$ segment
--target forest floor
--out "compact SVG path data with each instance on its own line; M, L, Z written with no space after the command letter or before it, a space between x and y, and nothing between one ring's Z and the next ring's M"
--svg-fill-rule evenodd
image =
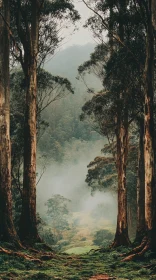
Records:
M10 280L14 279L21 280L28 280L26 279L35 280L44 280L48 279L69 280L108 280L112 279L121 280L156 280L156 270L151 270L146 268L147 265L156 263L156 257L152 256L152 253L146 254L144 260L140 261L130 262L122 262L121 254L128 251L124 248L119 248L116 250L106 248L103 252L95 250L90 251L88 254L77 255L57 254L53 254L53 256L48 259L48 251L46 254L42 252L35 253L28 251L27 254L37 260L26 260L22 255L21 257L2 253L0 255L0 279ZM38 258L42 261L37 261Z

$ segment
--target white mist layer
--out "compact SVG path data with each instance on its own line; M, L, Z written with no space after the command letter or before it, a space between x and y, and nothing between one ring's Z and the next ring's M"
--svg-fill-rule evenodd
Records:
M37 210L41 215L46 213L45 203L51 196L55 194L59 194L71 200L71 204L72 212L91 212L97 208L99 204L104 204L106 208L103 214L104 218L110 220L111 223L115 223L116 220L117 206L116 196L107 190L107 188L105 192L101 192L97 191L92 197L91 190L85 182L87 171L87 165L97 156L101 155L100 151L104 144L104 140L99 140L93 143L89 142L83 142L81 148L80 146L77 154L73 155L73 159L68 161L63 162L62 164L56 163L49 164L40 182L37 187Z

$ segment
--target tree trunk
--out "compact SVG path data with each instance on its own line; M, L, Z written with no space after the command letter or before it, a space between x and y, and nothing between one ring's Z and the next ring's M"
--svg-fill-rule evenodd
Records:
M144 121L142 118L140 121L139 145L138 158L138 170L137 189L137 224L136 237L135 241L140 243L145 235L145 175L144 156Z
M113 49L114 45L113 38L113 25L112 21L113 13L113 7L114 6L110 5L110 9L109 10L110 14L109 19L109 30L108 34L109 40L110 57L112 56L114 51Z
M156 251L156 204L155 197L156 199L155 172L155 166L154 143L154 121L153 110L154 100L153 102L154 96L154 89L153 91L154 83L154 29L152 15L153 17L152 8L152 0L148 1L147 22L146 48L146 57L144 75L144 95L145 99L144 120L144 149L145 171L145 225L146 233L145 237L142 242L141 245L134 249L129 256L124 259L124 261L130 261L143 256L147 250L152 249L150 250Z
M151 249L156 249L156 222L154 210L155 208L154 194L155 190L154 165L155 164L154 157L154 131L153 108L153 102L154 92L153 88L154 80L154 38L152 22L152 16L151 7L149 3L149 14L147 29L146 57L145 69L144 76L144 83L145 105L145 137L144 146L145 168L145 222L147 234L148 243L150 244Z
M126 246L130 245L130 242L128 234L128 230L127 207L127 199L126 176L126 170L128 151L128 109L126 105L126 97L124 93L120 93L119 100L117 116L117 128L116 132L117 144L117 162L118 184L118 206L117 225L115 237L114 242L112 246L115 247L122 246ZM124 14L125 14L127 6L125 1L121 0L119 2L119 10L120 18L122 19ZM119 24L119 35L121 40L124 41L124 27L123 20L121 20Z
M19 240L16 233L13 222L12 211L11 181L11 154L10 131L10 99L9 76L9 36L10 38L9 32L7 26L9 23L9 0L0 1L0 14L1 12L0 19L0 240L3 241L18 243L19 245Z
M29 243L33 243L39 240L37 228L36 209L36 115L37 107L36 103L37 99L37 65L38 43L39 24L38 13L38 0L32 0L32 13L31 36L31 52L29 55L29 69L27 69L27 83L26 102L25 117L24 140L24 175L23 184L22 207L22 212L20 222L20 237L23 242Z
M126 170L128 151L128 112L125 112L124 121L125 122L122 121L121 114L122 113L118 112L117 129L117 134L116 132L117 140L117 160L118 182L118 208L117 225L115 237L113 245L113 247L123 246L127 246L130 245L130 242L128 234L128 229L127 208L127 198L126 177Z
M152 0L152 21L154 29L156 30L156 1L154 0Z
M128 221L128 225L129 235L131 235L134 228L133 227L133 221L132 208L130 207L132 207L130 203L128 203L127 206L127 211Z

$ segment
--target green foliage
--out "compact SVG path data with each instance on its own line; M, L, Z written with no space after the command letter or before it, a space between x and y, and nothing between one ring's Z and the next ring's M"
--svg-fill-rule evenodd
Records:
M38 66L42 64L49 55L53 55L56 49L60 43L63 39L60 34L60 30L66 27L80 19L80 16L76 10L74 6L70 0L58 0L52 1L48 0L44 1L44 3L40 0L39 16L40 25L39 26L39 43ZM31 7L31 1L24 2L26 1L10 0L11 17L11 21L12 31L14 35L15 41L18 42L18 50L19 54L14 52L14 46L12 46L12 54L15 60L21 63L21 64L25 72L25 67L23 67L23 63L27 63L25 58L30 52L29 29L32 21L31 16L32 16ZM23 55L22 46L24 47L25 55ZM20 47L21 51L19 51Z
M100 230L95 233L94 237L93 242L95 245L102 246L106 241L109 242L107 241L112 241L114 237L114 234L112 233L108 230L107 230L103 229L105 230Z
M57 243L57 239L56 241L55 238L52 232L52 229L47 226L43 227L45 226L41 227L40 225L39 230L39 232L40 236L45 243L51 246L56 244Z
M81 111L81 107L83 103L83 97L76 94L72 96L68 96L64 99L60 100L57 104L55 103L50 106L46 111L43 111L42 117L48 121L49 125L45 132L43 136L39 141L38 146L41 153L46 155L48 159L59 162L64 162L72 160L77 157L80 153L80 145L83 150L83 141L86 142L86 141L99 139L99 136L95 135L95 139L93 139L92 129L87 122L80 122L79 117Z
M15 224L18 230L18 224L21 211L21 201L23 177L23 169L24 135L24 122L25 102L25 98L26 84L23 72L21 70L17 70L12 73L10 77L11 95L11 131L12 157L12 180L13 190L14 212L14 216ZM38 84L37 107L37 126L38 140L42 138L42 137L49 125L47 121L43 117L42 113L50 104L59 100L66 97L69 93L73 93L73 89L68 79L57 76L54 76L48 72L40 69L38 72ZM58 151L59 149L59 142L58 144Z
M116 186L117 176L114 161L115 160L111 157L97 157L93 160L95 161L90 162L88 166L88 173L86 177L86 181L91 188L92 193L93 192L97 190L103 191L108 188L113 191L116 191Z
M49 15L51 12L51 15L57 17L61 19L62 19L64 16L66 20L67 19L70 17L71 20L74 21L78 20L80 19L80 15L78 13L75 9L74 6L70 0L59 0L61 1L56 0L52 2L51 2L48 0L46 0L44 4L44 8L42 12L42 15Z
M103 83L103 90L93 95L91 99L86 102L82 108L81 120L89 120L96 131L102 135L107 137L109 144L102 150L104 156L95 158L88 166L88 173L86 179L87 183L93 192L97 190L103 191L107 188L112 191L117 191L117 179L116 162L117 158L116 151L116 138L118 135L118 128L117 126L119 118L124 128L125 122L125 111L128 115L128 128L130 133L129 152L126 173L126 181L128 193L128 208L132 214L134 223L131 227L135 228L136 216L136 180L138 139L137 135L137 128L132 127L137 122L137 118L142 115L143 101L143 66L145 62L145 48L146 44L144 34L145 28L141 14L137 12L135 4L131 1L125 2L115 1L99 1L87 3L97 12L87 20L86 26L91 28L96 38L101 42L90 56L90 59L81 65L78 69L80 76L84 78L87 73L92 73L97 76ZM108 41L103 41L103 36L107 31Z
M29 278L31 280L31 279L34 280L32 279L36 280L34 279L38 280L40 279L41 280L51 280L49 279L53 280L56 278L47 275L47 274L40 272L37 273L31 276L33 277Z
M58 241L62 236L62 231L69 229L69 224L68 220L70 212L69 208L70 200L58 194L57 195L53 195L47 202L46 205L48 209L47 210L47 214L49 218L50 218L49 223L51 226L52 232L53 230L54 238Z

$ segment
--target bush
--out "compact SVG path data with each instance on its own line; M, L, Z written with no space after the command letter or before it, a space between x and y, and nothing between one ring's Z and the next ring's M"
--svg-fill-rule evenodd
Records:
M86 241L87 240L86 237L84 237L79 241Z
M93 243L98 246L105 244L106 242L107 240L107 242L112 240L114 238L114 234L113 234L108 230L100 230L96 232L94 236Z
M61 240L55 245L57 245L59 250L60 250L64 247L69 245L70 243L70 241L68 240Z
M46 229L48 228L43 227L41 232L41 229L39 232L41 237L45 242L47 244L51 246L51 245L55 245L57 242L55 239L55 237L52 232L50 228Z
M41 279L41 280L45 279L43 280L47 280L52 279L50 280L56 279L51 276L49 276L43 273L39 272L39 273L33 275L31 279L36 280L34 279L38 280Z

